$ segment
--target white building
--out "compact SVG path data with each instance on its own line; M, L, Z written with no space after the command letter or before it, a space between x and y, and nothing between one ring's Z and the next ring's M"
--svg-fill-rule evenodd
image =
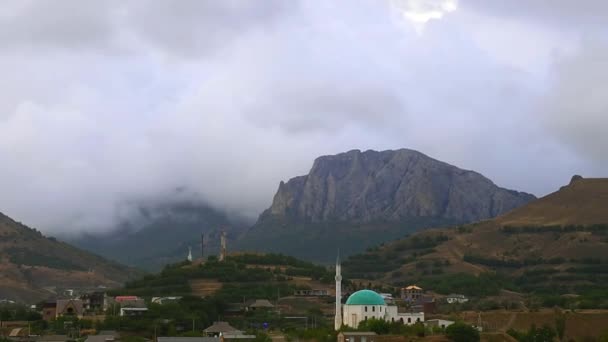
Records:
M428 327L433 327L446 328L451 325L455 323L454 321L445 320L441 319L433 319L425 321L425 325Z
M397 305L387 305L384 299L379 294L374 291L368 290L362 290L353 293L342 307L343 324L350 327L357 328L361 322L372 318L386 320L384 321L398 322L410 325L419 322L424 322L424 312L408 313L399 313Z
M468 302L469 300L467 297L461 294L450 294L450 295L446 297L446 299L447 303L452 304L458 303L460 304Z
M338 260L336 267L336 304L335 327L338 331L340 327L339 322L348 327L357 328L361 322L373 318L410 325L419 322L424 322L424 312L406 313L399 313L397 305L387 305L383 297L374 291L370 290L361 290L354 293L349 297L344 305L341 304L341 284L340 265Z

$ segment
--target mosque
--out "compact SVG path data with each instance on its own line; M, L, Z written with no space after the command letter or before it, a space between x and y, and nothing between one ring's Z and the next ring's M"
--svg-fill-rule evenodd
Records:
M336 264L336 299L335 330L339 330L343 325L348 327L357 328L360 322L373 318L410 325L419 322L424 322L424 312L417 312L399 313L397 305L387 305L383 297L374 291L370 290L361 290L351 294L343 306L341 302L341 283L342 279L340 262L338 257Z

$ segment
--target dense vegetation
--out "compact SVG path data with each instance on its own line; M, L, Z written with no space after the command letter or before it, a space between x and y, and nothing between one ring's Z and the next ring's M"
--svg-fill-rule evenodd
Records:
M290 254L299 258L329 264L335 261L338 247L342 256L349 256L364 253L366 249L391 241L398 239L423 229L431 227L444 227L459 223L453 220L434 218L415 217L397 222L370 222L364 223L342 222L296 223L277 220L267 220L252 229L264 233L254 234L249 234L242 240L237 242L237 247L241 250L250 250Z
M420 257L435 252L434 248L449 239L446 235L440 233L438 234L428 234L422 237L416 235L407 239L401 240L386 247L387 251L382 250L383 245L379 248L369 248L366 253L354 255L348 258L343 264L344 274L351 278L375 279L384 274L398 269L405 264L414 262ZM426 265L420 263L420 266L426 268Z
M423 337L433 332L422 323L418 323L411 325L406 325L399 322L391 322L374 318L359 322L360 323L357 330L360 331L374 332L379 335L395 335L414 336Z
M20 265L49 267L50 268L65 270L85 271L87 270L76 263L69 260L49 255L42 254L32 250L24 248L7 248L7 252L12 263Z
M188 281L196 279L212 279L223 283L223 287L216 295L224 300L241 301L243 297L252 298L276 298L277 293L293 293L296 287L286 282L293 276L308 276L313 279L329 283L333 278L333 273L324 267L285 256L277 254L260 255L256 254L244 254L236 256L229 256L226 261L220 262L214 257L210 257L204 264L194 265L187 261L180 263L166 266L164 270L158 274L152 275L147 275L140 279L126 283L125 288L120 293L145 297L173 295L187 295L192 292Z
M570 225L562 226L558 225L546 226L504 226L501 231L506 234L534 234L557 233L585 232L589 232L596 235L608 235L608 224L596 224L594 225Z
M460 322L456 322L446 328L446 335L451 341L458 342L475 342L480 341L480 334L478 330L471 326Z
M501 289L512 287L509 278L490 273L484 273L478 276L462 273L425 278L419 283L423 288L427 288L441 294L447 295L453 293L457 293L477 297L493 296L498 294Z

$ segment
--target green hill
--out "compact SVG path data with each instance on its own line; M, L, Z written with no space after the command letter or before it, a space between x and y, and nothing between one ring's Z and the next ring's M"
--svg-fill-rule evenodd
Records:
M159 296L192 295L200 295L192 285L200 281L207 283L219 284L211 295L227 302L241 302L243 297L259 299L275 299L278 293L285 295L290 295L297 289L310 289L312 284L328 287L332 286L333 274L327 268L287 256L276 254L240 254L228 256L226 260L221 262L212 257L205 261L197 260L190 262L186 261L179 263L168 265L158 274L147 275L139 279L128 282L117 293L146 297Z
M535 294L562 304L566 302L581 307L608 307L608 294L605 285L608 280L608 217L605 210L608 206L608 179L580 179L556 192L495 219L446 229L435 229L415 234L405 239L394 241L347 260L344 266L346 275L375 279L396 284L420 283L441 293L452 292L496 294L502 288L530 294Z

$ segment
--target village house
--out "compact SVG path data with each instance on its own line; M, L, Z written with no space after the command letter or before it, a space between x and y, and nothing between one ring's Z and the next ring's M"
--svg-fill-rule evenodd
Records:
M465 295L459 294L451 294L446 297L446 302L449 304L462 304L468 302L469 300Z
M43 320L47 321L47 322L52 320L56 318L57 317L56 312L57 302L55 301L47 301L42 304L42 314Z
M148 309L143 298L140 298L136 296L118 296L113 299L115 303L120 306L119 312L118 312L120 316L139 316L145 314L148 310Z
M415 285L411 285L401 289L401 298L406 301L411 302L415 302L419 300L423 295L423 289Z
M56 301L56 317L69 316L73 316L81 319L84 314L84 308L83 301L79 299L60 299Z
M205 329L204 330L205 335L213 337L213 336L236 335L242 335L243 332L231 326L226 322L221 321L217 321L211 326Z
M108 306L108 298L105 292L93 292L89 293L86 293L79 298L83 301L83 306L86 312L93 313L102 313L106 311Z
M144 314L148 311L148 307L121 307L120 309L120 313L119 313L121 317L129 317L140 316Z
M395 304L395 301L392 294L388 293L380 293L380 296L384 299L386 304L388 305L392 305Z
M246 311L254 311L258 310L265 309L269 310L274 308L274 306L271 302L266 299L255 299L257 300L253 300L246 303Z
M373 332L340 332L337 337L337 342L376 342L377 334Z
M432 320L428 320L425 322L425 326L430 327L436 327L444 329L451 325L455 323L454 321L445 320L441 319L430 319Z
M151 303L156 304L160 304L160 305L181 300L183 298L180 296L172 296L168 297L152 297L151 302Z
M318 297L329 296L329 291L324 289L313 289L311 290L296 290L294 293L295 296L307 296Z

